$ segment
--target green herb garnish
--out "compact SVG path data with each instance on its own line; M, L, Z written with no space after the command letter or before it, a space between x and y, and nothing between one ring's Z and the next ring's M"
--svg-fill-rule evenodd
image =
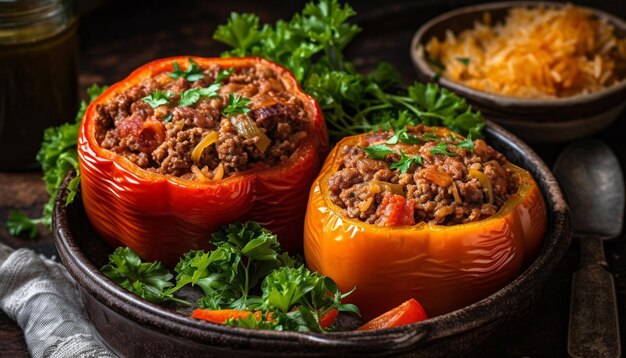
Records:
M422 163L422 157L419 155L409 157L404 154L402 150L399 151L400 159L396 162L395 162L390 165L390 169L397 169L403 174L407 172L410 168L412 164L421 165Z
M176 60L173 63L174 71L167 74L170 77L176 79L180 78L184 78L188 81L192 82L203 78L204 76L202 72L203 70L196 61L195 62L192 58L188 58L189 66L186 71L182 71Z
M390 164L390 169L395 169L399 170L403 174L407 172L410 168L412 164L422 165L422 159L420 155L410 157L405 155L401 149L398 154L392 149L386 145L382 144L378 144L367 147L359 147L364 150L368 157L379 160L384 160L391 154L398 155L400 159Z
M41 165L47 190L50 196L48 201L44 207L42 218L30 218L20 212L12 211L6 224L8 231L13 235L19 235L24 232L28 232L31 238L35 237L37 233L36 226L44 223L49 229L51 225L51 217L56 196L65 176L70 168L75 169L76 175L70 182L68 186L68 194L66 205L73 201L79 189L80 175L76 147L79 127L89 103L93 102L108 87L93 85L87 91L90 101L82 101L78 112L73 123L66 123L56 127L47 128L44 132L44 137L41 148L37 155L37 160Z
M374 145L366 147L360 147L367 155L368 157L379 160L383 160L387 158L387 156L391 154L395 154L394 150L387 146L388 145L381 144L377 144L379 145Z
M442 125L466 136L470 131L476 138L480 137L484 124L482 117L467 104L465 100L453 93L434 84L415 83L406 89L401 89L398 72L389 64L380 64L371 74L363 75L357 72L354 65L345 59L343 51L361 29L347 20L356 14L348 4L341 5L337 0L323 0L308 3L301 13L295 15L288 21L280 21L273 25L261 25L257 15L233 13L226 24L218 27L213 38L233 47L221 56L260 56L279 63L293 72L305 91L316 98L323 111L332 139L337 140L346 136L391 127L401 127L408 124Z
M411 144L417 144L421 142L420 138L416 136L412 135L407 132L406 128L403 128L398 130L394 130L394 134L385 142L388 144L396 144L400 142Z
M454 152L448 150L447 147L448 144L445 142L439 142L435 147L431 148L430 153L433 154L440 154L452 157L457 156L458 156L458 153Z
M156 90L156 91L151 93L147 96L142 98L143 101L149 104L152 108L156 108L160 106L168 104L170 99L175 95L170 91L165 92Z
M231 68L224 70L220 71L216 77L215 83L219 83L221 82L233 73L234 69L235 68Z
M224 116L229 116L227 117L233 116L239 114L247 114L251 110L246 106L253 101L242 96L235 96L232 92L229 97L228 105L224 108L222 112Z
M100 268L102 273L117 284L143 298L151 302L158 303L166 301L174 301L188 306L187 302L176 298L171 294L165 291L174 285L170 282L173 276L166 267L159 262L142 262L141 258L129 248L123 248L119 247L109 257L109 263Z
M470 58L464 57L457 57L456 60L457 61L464 64L464 65L468 66L470 63Z
M223 226L210 240L215 247L212 251L195 250L184 255L176 266L176 285L163 292L168 297L187 285L198 286L204 292L204 296L196 302L199 307L210 309L236 309L262 312L261 319L257 320L254 316L243 319L231 319L224 323L234 326L252 328L282 330L324 332L319 322L320 317L332 309L359 314L358 308L351 304L342 304L341 300L351 293L342 294L331 279L310 271L297 259L280 252L280 246L275 235L254 222ZM272 322L265 321L271 311Z
M164 118L163 121L165 123L171 122L173 118L173 116L174 115L170 114Z
M425 133L419 136L421 137L418 137L424 141L436 141L441 139L441 137L440 137L433 132L434 133Z
M456 144L457 147L469 150L472 154L474 151L474 142L473 142L471 133L470 133L467 138L463 140Z
M184 91L180 94L179 105L185 107L194 105L201 97L208 97L212 98L219 97L218 91L222 85L215 83L205 88L195 88L189 89Z

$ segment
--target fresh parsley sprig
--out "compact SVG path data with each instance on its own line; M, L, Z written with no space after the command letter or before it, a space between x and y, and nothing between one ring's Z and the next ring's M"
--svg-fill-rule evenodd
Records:
M482 116L457 95L434 84L415 83L406 89L401 88L398 74L393 67L387 64L380 64L371 74L363 75L357 72L354 65L344 58L343 49L361 29L347 20L356 14L348 4L340 5L337 0L322 0L308 3L301 13L295 14L290 21L279 21L274 25L261 25L257 15L232 13L228 23L218 27L213 38L234 48L221 55L226 56L261 56L281 64L293 72L305 91L315 97L323 111L330 133L334 140L350 135L371 131L397 124L401 118L404 125L411 124L442 125L464 135L471 133L478 139L481 135L484 124Z
M215 83L219 83L221 82L230 76L233 73L234 69L235 68L231 68L224 70L220 71L216 77Z
M422 158L420 155L412 156L406 156L402 150L397 153L391 148L384 144L379 144L366 147L360 147L370 158L379 160L383 160L387 159L389 155L394 155L399 157L399 160L395 161L390 164L390 169L397 169L403 174L407 172L413 164L420 165L422 164Z
M422 158L420 155L410 156L406 156L401 149L399 152L400 158L398 161L390 164L390 169L395 169L399 170L403 174L407 172L413 164L418 165L422 165Z
M252 110L246 106L252 102L252 100L244 97L240 95L238 96L230 92L229 97L228 104L222 111L222 115L229 117L240 114L246 114Z
M453 157L458 156L458 153L451 151L448 150L448 143L442 141L438 143L435 147L431 148L429 152L432 154L439 154L448 156Z
M175 79L183 78L190 82L193 82L200 79L204 78L203 70L198 63L191 58L187 58L189 63L187 70L183 71L180 67L176 60L173 63L174 71L168 73L168 76Z
M158 91L158 90L151 93L147 96L141 99L148 104L153 108L156 108L160 106L168 104L174 95L171 91Z
M406 128L401 128L403 129L395 130L393 135L385 142L388 144L396 144L399 142L401 142L409 144L417 144L422 142L422 140L418 137L414 135L412 135L408 133Z
M341 301L351 293L341 293L332 280L309 270L302 264L301 260L280 252L280 246L275 235L254 222L247 222L224 226L210 238L215 247L212 251L195 250L185 254L175 268L176 275L176 285L164 291L165 297L171 297L175 292L188 285L200 287L205 295L197 301L197 306L208 309L231 309L257 311L263 312L260 318L248 317L244 319L230 319L225 324L242 327L266 329L321 332L327 331L320 325L319 319L329 311L335 309L346 312L359 313L358 308L351 304L345 304ZM266 320L271 313L271 320Z
M166 289L173 286L172 280L173 276L166 267L159 262L142 262L141 258L133 251L127 247L126 248L118 247L109 257L109 263L100 268L102 273L120 286L153 303L160 303L166 301L173 301L181 304L190 305L186 301L175 298L172 294L166 293Z
M390 154L395 154L395 151L386 145L382 144L376 144L378 145L373 145L366 147L360 147L367 155L369 157L373 159L381 160L385 160Z
M18 235L27 231L31 239L37 235L37 226L43 224L49 228L51 227L51 217L57 192L61 185L65 176L71 167L76 171L76 175L70 182L68 186L69 191L66 204L72 203L79 189L80 175L76 147L79 127L88 105L104 92L108 86L99 86L94 84L87 91L89 101L82 101L78 112L73 123L66 123L56 127L47 128L44 132L44 137L41 148L37 155L37 159L41 165L43 173L43 178L50 197L43 210L42 218L31 218L20 212L12 211L6 224L8 231L13 235Z
M194 88L183 91L180 95L179 104L181 106L186 107L194 105L201 97L205 97L214 98L219 97L218 91L221 86L219 83L215 83L205 88Z
M465 149L471 152L472 154L474 151L474 142L473 142L471 133L470 133L467 138L464 139L457 143L456 144L457 147Z

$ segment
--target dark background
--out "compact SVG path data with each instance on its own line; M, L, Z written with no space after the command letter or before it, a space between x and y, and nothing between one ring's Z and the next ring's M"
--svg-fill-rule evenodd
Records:
M81 94L92 83L109 84L119 81L140 65L157 58L177 55L218 56L226 47L212 40L212 35L217 25L225 23L231 11L257 13L263 22L273 22L278 19L287 19L302 8L305 1L243 1L159 1L136 0L130 1L78 0L81 21L79 29L80 53L80 76ZM409 47L411 38L420 25L438 14L479 1L408 1L350 1L358 14L354 20L364 29L347 49L347 57L362 71L367 71L381 61L387 61L397 67L406 83L414 81L416 77L409 55ZM577 245L575 242L545 289L541 302L534 312L508 332L503 332L502 338L490 346L483 356L531 357L554 357L566 355L566 344L570 278L577 265ZM40 173L0 173L0 222L4 222L12 209L22 210L34 216L39 215L43 204L47 199ZM622 327L626 325L626 247L624 235L620 239L607 243L606 249L611 271L615 273ZM0 312L0 357L21 357L27 354L21 331L10 319ZM607 142L619 156L623 167L626 163L626 151L622 150L626 137L626 115L622 114L621 118L597 136ZM56 254L50 235L46 233L34 241L11 237L2 225L0 229L0 241L13 247L29 247L50 256ZM573 3L597 8L622 18L626 18L626 0L587 1ZM550 166L564 145L531 145ZM622 342L626 342L625 330L622 330Z

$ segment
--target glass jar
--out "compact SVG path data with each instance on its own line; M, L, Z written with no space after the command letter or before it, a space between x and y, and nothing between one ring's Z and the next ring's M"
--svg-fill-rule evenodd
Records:
M78 58L76 32L77 24L74 0L0 0L0 170L23 170L37 168L36 155L40 146L45 128L73 120L78 107L78 93L77 66Z

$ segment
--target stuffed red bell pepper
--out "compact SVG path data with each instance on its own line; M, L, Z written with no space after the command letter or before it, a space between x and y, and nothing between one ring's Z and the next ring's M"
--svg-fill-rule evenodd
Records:
M96 231L111 244L128 246L146 260L158 260L172 264L184 253L192 249L207 247L209 235L222 225L243 220L255 220L277 234L282 246L288 251L300 251L302 243L302 227L308 191L328 146L327 132L321 112L315 101L301 90L292 74L279 65L260 58L196 58L177 57L154 61L139 68L127 78L112 86L88 107L79 132L78 150L82 178L81 191L86 212Z

